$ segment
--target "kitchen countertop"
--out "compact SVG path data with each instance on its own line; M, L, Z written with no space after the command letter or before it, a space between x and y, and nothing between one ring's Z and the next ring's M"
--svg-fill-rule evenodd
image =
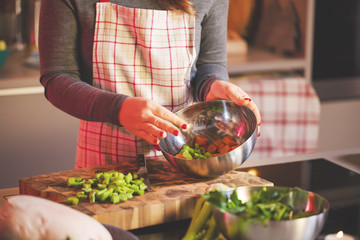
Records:
M305 154L301 154L292 156L287 156L275 158L263 159L255 159L250 161L246 161L239 169L253 167L291 162L304 161L313 159L322 158L346 168L360 174L360 147L353 148L338 149L330 151L318 152Z
M276 164L304 161L320 158L327 160L331 162L339 165L360 174L360 146L359 148L341 149L330 151L322 152L318 152L293 156L284 157L267 159L262 159L249 161L244 163L238 170L254 167ZM180 222L162 224L162 225L133 230L130 232L132 232L141 239L149 239L149 237L155 237L158 239L167 239L167 237L176 235L177 236L183 236L184 232L185 232L190 221L189 220L179 221ZM7 189L0 189L0 206L5 202L7 197L19 194L19 188L9 188ZM176 234L172 231L168 231L165 229L173 229L177 228Z
M39 86L40 71L38 67L31 65L27 63L31 53L27 50L11 50L9 54L8 58L5 63L0 69L0 89L12 88L25 87L32 87Z
M268 165L293 162L310 160L313 159L322 158L346 168L360 174L360 147L357 148L341 149L331 151L321 152L316 152L307 154L303 154L292 156L281 157L277 158L261 159L253 159L255 160L245 162L239 169L246 168ZM19 192L19 188L9 188L5 189L0 189L0 206L6 201L6 197L18 194Z
M0 189L0 206L1 208L2 204L4 204L7 198L12 196L20 194L19 193L19 188L7 188L5 189Z

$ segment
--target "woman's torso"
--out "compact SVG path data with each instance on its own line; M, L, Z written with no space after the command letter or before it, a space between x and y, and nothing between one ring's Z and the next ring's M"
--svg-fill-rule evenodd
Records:
M79 54L80 58L80 68L81 79L91 84L92 80L92 53L95 22L95 10L96 4L100 0L89 0L85 1L81 0L64 0L69 2L78 16L79 25L84 31L81 32L79 41L81 54ZM211 8L216 8L216 4L224 4L222 0L200 0L198 1L193 1L196 7L197 15L195 23L195 48L198 58L198 64L209 61L226 64L226 51L221 51L217 54L212 54L212 57L199 55L200 46L201 42L201 38L206 38L206 33L202 33L202 21L204 20L211 10ZM122 5L123 7L135 8L154 9L161 10L162 8L156 0L111 0L111 3ZM223 18L222 12L220 11L212 18ZM194 64L192 71L196 73L196 64ZM222 33L218 33L220 38ZM222 46L218 47L222 49Z

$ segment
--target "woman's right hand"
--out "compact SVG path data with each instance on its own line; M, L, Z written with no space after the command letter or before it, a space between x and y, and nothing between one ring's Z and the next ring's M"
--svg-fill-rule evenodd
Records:
M159 138L165 138L167 133L168 132L172 134L177 136L179 133L177 126L180 128L186 129L187 125L185 121L164 107L154 101L138 97L127 97L123 102L119 112L119 120L120 124L133 134L143 139L151 144L158 145L159 143Z

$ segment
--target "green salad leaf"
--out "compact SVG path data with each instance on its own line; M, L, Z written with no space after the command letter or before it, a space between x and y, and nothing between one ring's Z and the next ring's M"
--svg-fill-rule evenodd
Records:
M294 206L284 201L285 199L289 197L290 191L284 193L275 191L275 192L268 191L265 186L261 190L253 193L248 201L244 202L239 199L236 189L229 195L224 191L213 191L203 194L202 197L208 201L208 202L224 211L240 216L247 223L261 222L265 226L267 221L289 220L312 215L315 213L303 212L296 215L293 214Z

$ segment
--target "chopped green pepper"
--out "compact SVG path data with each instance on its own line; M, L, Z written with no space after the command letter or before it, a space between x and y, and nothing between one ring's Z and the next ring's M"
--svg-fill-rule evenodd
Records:
M88 195L83 191L81 192L77 192L76 195L78 199L87 199L88 197Z
M78 205L79 201L80 200L76 197L68 197L67 199L67 203L73 205Z
M67 186L70 187L80 187L86 182L80 177L68 177L67 180Z
M120 195L119 197L118 193L114 192L111 196L110 201L114 204L121 202L120 201Z
M93 203L97 201L102 202L109 201L115 204L116 203L130 199L135 195L144 195L144 190L148 188L145 183L143 178L139 178L138 174L135 172L124 175L123 173L113 170L106 172L101 172L97 173L90 179L83 179L80 177L68 177L67 182L68 186L75 187L82 187L81 189L82 191L76 193L77 200L78 201L74 200L73 204L78 204L79 199L89 199L90 203ZM73 200L69 200L68 203L71 204Z

